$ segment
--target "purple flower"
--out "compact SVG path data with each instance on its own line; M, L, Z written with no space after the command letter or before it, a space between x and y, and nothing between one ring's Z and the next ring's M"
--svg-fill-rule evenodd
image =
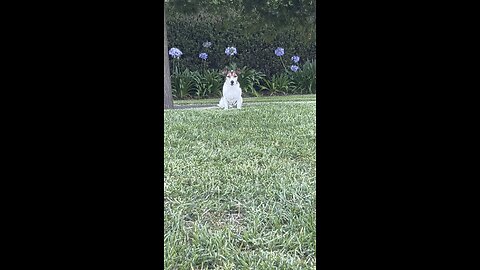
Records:
M284 54L284 49L280 47L279 47L275 50L275 54L278 56L283 56Z
M199 58L200 58L204 60L206 60L208 58L208 54L206 53L201 53L199 54Z
M295 63L298 63L300 61L300 57L298 56L292 56L291 60Z
M212 45L212 43L208 41L207 41L203 43L203 47L208 48Z
M225 51L225 54L229 56L233 56L233 55L237 54L237 49L234 47L227 47Z
M180 57L183 53L177 48L171 48L169 51L169 55L170 55L174 58L180 58Z
M293 65L289 68L294 72L297 72L299 69L299 67L295 65Z

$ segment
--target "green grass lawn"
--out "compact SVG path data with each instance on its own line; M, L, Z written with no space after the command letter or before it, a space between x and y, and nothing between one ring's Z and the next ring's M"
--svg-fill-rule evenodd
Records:
M221 109L199 110L164 110L164 147L164 269L316 269L316 211L315 207L316 195L316 132L315 103L266 104L225 111Z
M244 103L264 102L268 102L291 101L316 101L316 95L314 94L312 95L301 95L279 96L274 96L248 97L243 99ZM209 99L198 99L178 100L174 100L174 104L177 105L203 104L217 104L220 98L211 98Z

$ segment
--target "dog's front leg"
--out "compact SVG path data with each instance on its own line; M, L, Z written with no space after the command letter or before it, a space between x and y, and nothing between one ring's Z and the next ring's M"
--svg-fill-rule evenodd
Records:
M237 102L237 109L241 109L243 101L243 99L241 96Z
M219 104L217 105L222 108L222 106L225 110L228 109L228 103L227 101L223 96L220 100Z

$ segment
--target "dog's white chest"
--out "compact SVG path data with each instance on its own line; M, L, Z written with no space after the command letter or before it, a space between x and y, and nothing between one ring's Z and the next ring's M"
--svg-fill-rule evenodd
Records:
M229 85L225 85L225 86L223 90L223 94L224 98L230 102L231 101L235 101L241 98L241 89L238 84L236 84L233 86Z

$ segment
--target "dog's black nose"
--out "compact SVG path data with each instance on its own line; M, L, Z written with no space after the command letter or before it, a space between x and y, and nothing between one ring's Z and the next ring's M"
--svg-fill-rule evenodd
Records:
M231 81L231 85L234 85L234 81Z

